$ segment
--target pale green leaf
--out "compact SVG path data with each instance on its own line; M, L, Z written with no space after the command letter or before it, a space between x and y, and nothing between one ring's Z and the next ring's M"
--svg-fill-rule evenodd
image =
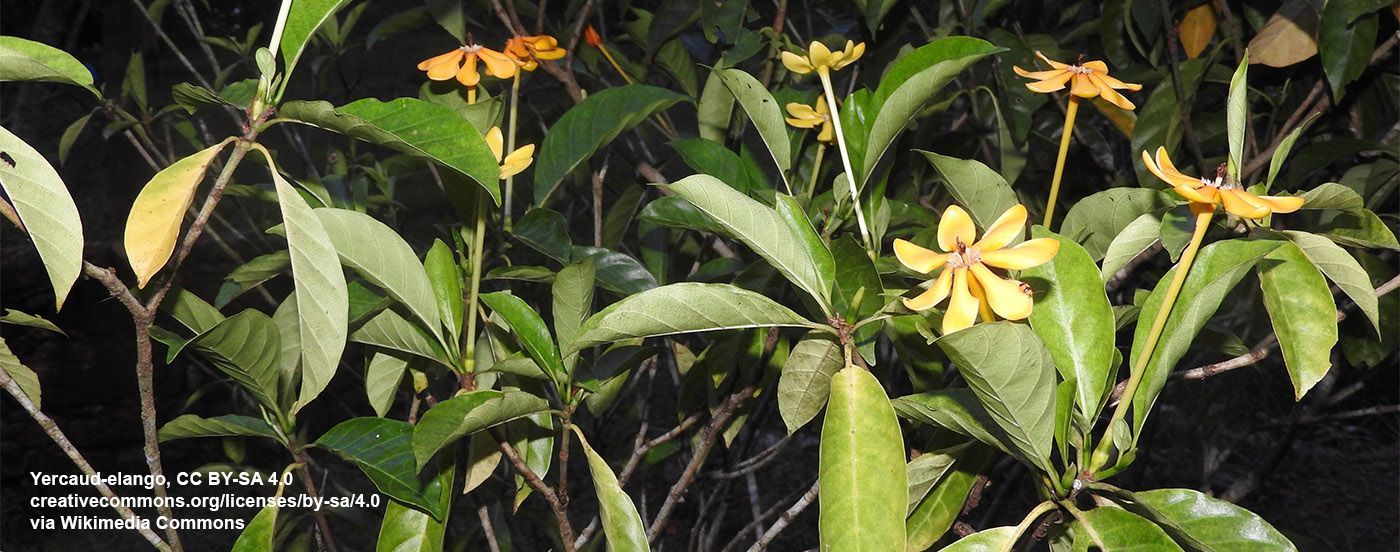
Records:
M412 443L413 456L421 467L425 465L436 452L463 437L500 424L548 409L550 404L543 399L521 391L478 390L462 394L438 404L425 412L413 430Z
M891 551L903 548L906 540L904 519L907 513L908 485L902 435L892 407L880 383L864 368L848 365L832 378L830 401L822 428L819 469L819 519L820 547L825 550L874 550Z
M726 284L680 283L660 287L629 296L590 317L579 330L578 336L565 352L573 352L590 346L627 339L694 332L774 326L810 326L814 324L764 295Z
M83 235L82 224L75 204L64 183L52 166L32 147L7 129L0 127L0 150L8 155L8 159L0 161L0 183L39 253L56 298L56 311L61 308L71 288L81 271L83 248Z
M424 268L411 248L398 233L383 223L364 213L342 209L322 208L314 211L334 246L342 264L350 268L406 307L424 327L441 339L441 322L433 287Z
M1293 383L1296 399L1300 400L1331 368L1331 351L1338 339L1338 326L1336 318L1336 307L1326 280L1320 271L1295 244L1286 242L1267 255L1260 263L1259 277L1265 305L1284 356L1285 364Z
M1049 460L1053 437L1055 389L1055 363L1046 347L1028 326L1007 322L979 324L944 336L936 342L956 365L987 411L1009 438L1010 445L1043 470L1053 473Z
M795 432L815 417L827 403L830 391L832 376L844 367L845 362L841 346L827 337L810 335L803 338L792 350L783 366L777 389L779 410L789 433Z

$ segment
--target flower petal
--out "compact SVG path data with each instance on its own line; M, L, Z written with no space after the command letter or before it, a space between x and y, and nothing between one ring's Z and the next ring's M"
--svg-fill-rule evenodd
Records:
M833 126L828 119L822 123L818 138L819 141L827 143L834 143L834 137Z
M1084 98L1090 98L1100 95L1099 87L1089 78L1089 75L1073 73L1071 84L1071 94Z
M1021 270L1041 265L1047 262L1057 254L1060 244L1057 240L1050 238L1036 238L1021 243L1010 248L981 253L981 262L994 267L1011 270Z
M783 51L781 55L781 59L784 65L789 71L799 74L805 74L810 73L814 69L808 59L792 52Z
M485 48L480 48L477 54L486 65L490 74L498 78L504 79L512 77L516 74L517 68L517 64L509 57L501 53Z
M1067 71L1060 71L1058 75L1036 82L1026 83L1027 88L1035 92L1042 93L1048 93L1064 89L1065 85L1074 75Z
M1095 72L1101 74L1107 74L1109 70L1105 62L1100 60L1092 60L1081 64L1081 66L1090 69Z
M500 177L503 179L516 175L528 167L532 162L532 157L535 147L533 144L528 144L517 149L506 157L501 165L500 172Z
M1041 51L1036 51L1035 55L1055 69L1065 69L1069 67L1069 64L1067 64L1048 59Z
M1301 208L1304 202L1304 198L1291 196L1254 196L1257 201L1265 205L1274 213L1291 213Z
M942 320L941 331L943 336L972 326L977 315L979 301L970 293L968 285L968 271L964 269L954 270L950 302Z
M1100 97L1113 104L1125 110L1133 111L1136 105L1106 83L1103 78L1096 74L1092 74L1088 77L1093 81L1100 91Z
M802 128L810 128L824 121L824 118L815 110L809 105L794 102L786 104L785 108L792 117L787 119L790 125Z
M830 49L822 43L818 41L812 41L809 46L808 58L813 68L822 66L831 67L832 63L832 53Z
M983 322L991 323L996 321L996 316L988 304L985 291L979 283L977 277L969 277L968 282L970 292L977 301L980 317Z
M1003 279L990 271L987 267L979 263L970 267L971 273L975 276L985 292L987 301L994 312L1003 318L1010 320L1020 320L1028 317L1031 312L1033 304L1031 296L1024 292L1019 281Z
M1017 66L1013 66L1013 71L1019 76L1036 80L1043 80L1055 77L1066 73L1065 71L1052 69L1051 70L1033 71L1025 70Z
M477 69L478 59L475 54L467 54L463 65L456 73L457 80L464 85L470 87L476 86L480 81L480 74Z
M949 295L953 280L953 269L947 269L942 271L929 288L914 298L907 298L902 300L903 304L911 310L918 311L926 310L942 302Z
M459 61L464 54L460 47L445 53L431 57L420 62L416 67L420 70L428 70L434 66L452 61Z
M972 247L984 254L1002 248L1013 240L1024 231L1027 215L1025 206L1017 204L1007 210L986 229L985 236Z
M419 67L426 69L428 78L437 81L451 80L458 70L465 53L459 49L425 61L424 63L420 63ZM427 66L423 67L426 62Z
M1149 169L1162 180L1172 186L1185 186L1195 189L1200 189L1203 185L1201 179L1186 175L1176 168L1170 159L1164 147L1159 147L1156 153L1156 163L1149 163ZM1150 161L1144 150L1143 157L1145 161Z
M485 141L493 155L494 159L499 163L503 160L503 136L500 127L492 127L484 136Z
M1106 84L1112 88L1117 89L1124 89L1132 91L1137 91L1141 90L1142 84L1126 83L1107 74L1106 72L1097 76Z
M1206 187L1194 188L1184 185L1176 185L1172 188L1177 194L1188 201L1195 203L1202 203L1213 204L1217 202L1217 195L1214 193L1215 189Z
M976 237L976 232L974 224L967 212L957 205L950 205L943 213L938 229L938 246L946 251L956 252L959 241L966 245L974 244Z
M1259 205L1254 204L1244 197L1240 190L1231 189L1229 190L1220 190L1220 194L1221 203L1228 212L1244 218L1253 219L1263 218L1269 214L1269 208L1261 204Z
M924 248L902 239L895 239L894 244L894 250L897 258L903 266L922 274L927 274L944 265L949 257L948 253L940 253Z

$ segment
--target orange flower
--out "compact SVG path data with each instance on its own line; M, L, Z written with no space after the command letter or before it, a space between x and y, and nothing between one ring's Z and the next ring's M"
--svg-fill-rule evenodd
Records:
M1027 217L1025 208L1018 204L1009 209L993 222L982 239L978 240L972 218L961 208L954 205L945 210L938 227L937 244L948 253L939 253L900 239L894 240L894 249L899 262L909 269L922 274L930 274L941 268L941 272L926 291L911 299L903 299L906 308L917 311L927 310L951 297L942 322L942 333L946 335L971 326L981 309L985 321L990 321L992 312L1008 320L1022 320L1030 315L1033 303L1028 284L994 274L988 267L1012 270L1026 269L1048 262L1058 252L1059 242L1050 238L1032 239L1008 248L1007 244L1023 231Z
M534 71L538 66L538 60L553 60L563 58L567 50L560 47L557 40L553 37L548 35L540 35L536 36L517 36L508 40L503 52L510 57L523 69L527 71Z
M584 38L587 44L593 47L598 48L602 44L602 40L600 36L591 24L585 25L584 34Z
M1109 75L1106 63L1098 60L1083 62L1072 65L1050 60L1037 50L1036 55L1054 69L1041 71L1027 71L1017 67L1012 67L1018 75L1038 81L1025 85L1032 91L1046 93L1062 90L1069 82L1071 94L1083 98L1092 98L1098 96L1115 105L1126 110L1133 110L1136 106L1116 90L1128 90L1137 91L1141 89L1141 84L1125 83Z
M1213 209L1216 204L1223 206L1228 212L1247 219L1260 219L1272 213L1290 213L1299 209L1304 203L1303 197L1269 196L1258 196L1249 192L1237 183L1226 182L1224 174L1218 174L1213 180L1188 176L1179 171L1170 160L1165 148L1158 147L1155 163L1147 151L1142 151L1142 159L1152 173L1171 186L1181 196L1192 203L1194 209Z
M477 67L479 60L485 64L488 73L497 78L511 78L516 74L517 66L514 60L504 54L476 44L462 46L446 53L424 60L417 65L418 70L426 71L430 80L443 81L454 77L465 86L474 87L480 82L481 75Z

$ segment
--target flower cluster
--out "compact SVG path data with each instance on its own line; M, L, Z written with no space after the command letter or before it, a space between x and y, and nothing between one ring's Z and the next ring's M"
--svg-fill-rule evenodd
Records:
M1137 91L1141 89L1141 84L1125 83L1109 75L1107 64L1098 60L1068 64L1051 60L1037 50L1036 55L1053 69L1038 71L1028 71L1018 67L1012 67L1018 75L1038 81L1026 84L1030 90L1041 93L1048 93L1064 89L1068 83L1072 95L1083 98L1101 97L1105 100L1125 110L1133 110L1136 106L1116 90L1125 90Z
M453 50L424 60L417 65L418 69L426 72L430 80L443 81L455 78L465 86L476 87L482 78L479 64L484 64L487 73L499 79L513 78L519 70L532 71L538 67L538 60L553 60L562 58L566 52L553 37L546 35L533 36L519 36L509 39L501 52L475 43L464 45Z
M1028 317L1032 309L1031 289L1028 284L996 274L989 267L1010 270L1031 268L1048 262L1059 251L1059 242L1050 238L1037 238L1006 248L1024 230L1027 214L1025 207L1018 204L1009 209L987 228L985 237L978 241L972 218L962 208L954 205L945 210L938 228L937 241L944 254L930 250L901 239L894 240L895 255L905 267L923 275L943 269L925 291L911 299L904 299L905 306L914 311L927 310L951 297L942 322L942 334L947 334L972 326L980 311L984 321L992 321L994 314L1008 320L1020 320Z
M1261 219L1273 213L1290 213L1299 209L1304 203L1303 197L1259 196L1249 192L1238 183L1228 181L1221 170L1213 179L1188 176L1176 168L1170 159L1165 148L1159 146L1155 160L1145 150L1141 153L1143 161L1149 170L1160 179L1172 186L1176 193L1191 203L1194 210L1212 210L1220 204L1227 212L1246 219Z

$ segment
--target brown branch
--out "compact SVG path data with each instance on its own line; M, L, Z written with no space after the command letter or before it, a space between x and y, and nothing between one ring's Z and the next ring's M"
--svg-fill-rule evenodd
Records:
M499 431L493 429L489 432L497 440L500 450L510 461L515 470L524 478L528 485L543 497L549 505L557 521L560 538L565 552L571 552L575 551L573 530L568 518L567 512L554 490L539 477L524 461Z
M41 427L50 438L85 475L95 477L98 473L87 461L59 427L55 421L39 409L5 370L0 366L0 385L12 396ZM113 501L110 506L124 519L137 519L136 514L120 503L117 495L104 483L98 480L93 486L105 497ZM138 525L137 530L152 546L161 551L170 551L171 547L147 526Z
M648 530L648 541L655 542L685 491L695 479L700 469L728 421L736 412L740 405L752 398L755 390L754 386L746 386L728 397L715 412L710 422L702 432L700 440L695 451L681 476L672 487Z
M194 77L199 83L203 87L210 90L214 90L214 88L193 65L183 52L164 31L152 17L146 7L138 0L131 0L137 10L149 24L154 31L177 58L180 62Z
M1176 98L1183 130L1183 136L1193 156L1198 174L1207 174L1207 166L1193 127L1191 123L1191 113L1192 103L1185 100L1186 92L1183 88L1178 57L1180 49L1173 18L1167 0L1158 0L1159 9L1163 23L1163 31L1167 44L1167 55L1173 86L1173 91Z
M317 509L313 511L317 530L315 536L319 549L326 552L338 552L326 515L322 510ZM298 464L297 471L303 482L307 495L314 499L320 496L309 469L310 459L303 450L294 453L294 459Z
M490 552L501 552L494 529L490 521L488 506L484 504L477 509L478 517L488 544L488 548Z
M763 550L800 514L815 501L819 493L819 481L815 481L803 496L784 512L779 518L747 552L757 552Z

